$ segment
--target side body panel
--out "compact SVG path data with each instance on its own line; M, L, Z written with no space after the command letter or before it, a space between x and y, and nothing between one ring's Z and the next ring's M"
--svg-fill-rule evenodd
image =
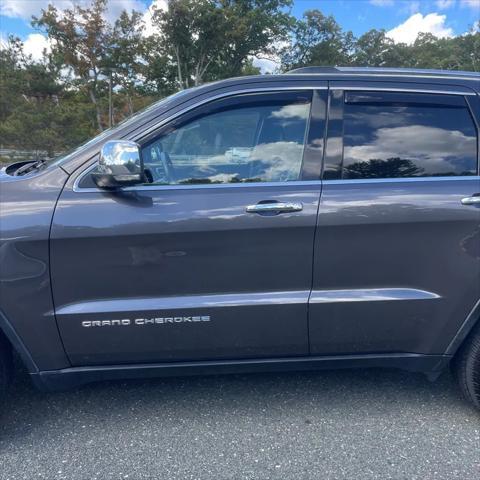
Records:
M75 175L68 183L58 203L53 223L51 239L52 251L53 292L58 324L66 350L73 365L78 365L278 357L308 355L307 309L311 285L313 245L321 187L319 179L326 110L325 89L322 98L315 92L313 104L324 113L312 118L313 137L309 137L303 158L302 177L311 180L209 185L143 186L110 193L91 188L75 187ZM247 213L247 206L274 201L282 203L294 202L303 206L302 210L274 215Z
M312 353L319 354L393 352L443 354L480 296L480 208L468 208L460 203L461 198L480 192L480 177L465 178L464 180L400 181L384 182L324 181L315 249L314 283L310 306L310 336Z
M309 311L311 353L320 355L395 352L430 354L443 354L480 298L480 207L461 204L463 198L480 194L480 176L444 177L394 178L386 179L328 180L328 165L341 165L343 156L342 86L356 90L382 88L402 91L406 85L337 82L332 84L341 90L332 90L326 154L326 177L324 181L316 236L313 285ZM420 86L426 89L449 91L449 86ZM470 104L477 103L477 96L469 96ZM383 124L384 132L388 131L388 124Z
M320 189L318 185L309 186L263 187L258 186L203 189L145 191L120 194L63 192L57 208L52 231L52 265L54 294L58 323L67 352L73 365L220 358L265 357L308 354L307 304L310 287L313 240ZM301 201L304 207L302 212L267 217L245 213L245 206L269 199L280 201ZM115 320L129 319L129 325L82 326L83 321ZM157 317L154 324L145 321Z

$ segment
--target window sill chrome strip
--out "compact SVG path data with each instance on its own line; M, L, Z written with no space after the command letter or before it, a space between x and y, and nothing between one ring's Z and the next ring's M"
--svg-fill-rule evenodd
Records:
M469 176L455 176L433 177L417 177L377 178L355 179L322 180L323 185L340 185L349 184L347 185L364 184L389 183L408 183L429 182L462 181L480 181L480 176L474 175Z
M305 186L334 185L387 184L396 183L417 183L455 181L480 181L480 176L475 176L425 177L399 178L392 178L380 179L376 178L368 179L322 180L295 181L285 182L266 182L211 184L185 185L145 185L122 188L121 191L125 192L134 191L153 191L176 190L190 190L213 189L235 188L248 187L279 187L294 186L301 187ZM96 187L90 188L80 188L74 184L73 191L81 193L98 193L107 191ZM92 165L85 171L85 175L96 166Z
M265 188L278 187L291 187L295 186L299 188L311 186L320 186L323 182L320 180L305 180L307 181L297 180L299 181L279 182L257 182L235 183L214 184L168 185L142 185L122 188L118 191L126 192L139 191L154 191L177 190L193 190L214 189L259 187ZM91 188L79 188L74 185L73 190L79 193L105 193L109 190L100 189L95 187Z

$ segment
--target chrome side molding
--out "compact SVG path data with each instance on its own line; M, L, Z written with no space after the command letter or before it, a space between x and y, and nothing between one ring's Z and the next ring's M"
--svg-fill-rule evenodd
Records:
M478 196L476 196L466 197L462 199L461 200L462 205L468 206L471 205L479 205L480 207L480 195Z

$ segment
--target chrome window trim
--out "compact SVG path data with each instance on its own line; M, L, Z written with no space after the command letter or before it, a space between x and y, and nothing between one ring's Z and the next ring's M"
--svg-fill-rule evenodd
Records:
M250 89L232 90L211 96L182 109L154 125L133 138L134 142L146 137L167 123L181 116L198 107L219 99L233 96L251 93L275 93L281 91L303 91L328 90L328 86L308 84L308 86L304 85L285 87L257 87ZM168 189L177 188L185 189L189 188L210 187L231 186L261 185L266 186L297 183L303 185L308 184L308 182L320 182L318 181L306 181L298 180L290 182L261 182L238 184L193 185L167 185L163 186L155 185L144 185L125 188L121 191L131 191L159 189L164 189L168 186ZM96 163L88 167L78 175L74 182L73 191L79 193L103 192L106 191L98 188L82 188L78 185L88 173L95 167Z

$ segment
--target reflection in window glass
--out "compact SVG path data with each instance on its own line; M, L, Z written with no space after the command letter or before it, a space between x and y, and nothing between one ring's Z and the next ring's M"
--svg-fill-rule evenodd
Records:
M300 178L307 123L310 110L310 103L305 96L290 103L283 101L240 105L225 109L194 119L167 133L144 147L142 153L148 179L150 183L168 184L199 184L294 181Z
M454 176L475 175L477 167L477 136L473 121L466 107L412 104L352 104L346 103L344 107L344 145L343 178L351 179L360 178L385 178L435 176Z

